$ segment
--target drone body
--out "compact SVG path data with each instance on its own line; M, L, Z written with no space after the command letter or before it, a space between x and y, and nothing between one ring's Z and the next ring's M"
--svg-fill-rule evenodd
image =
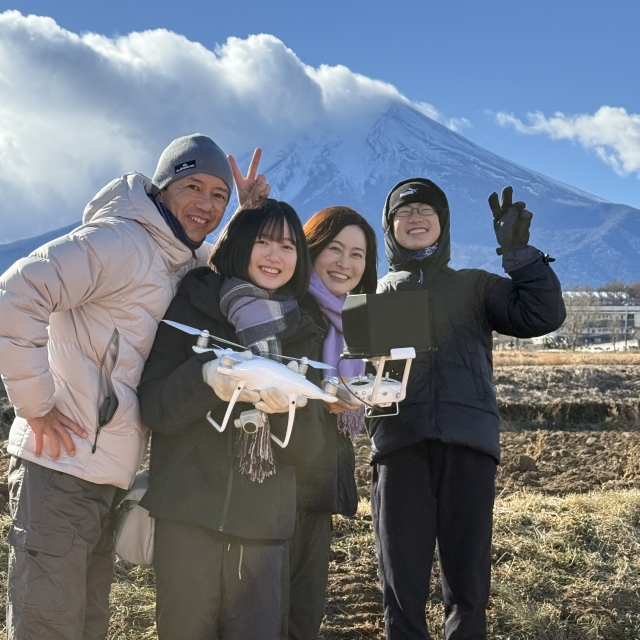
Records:
M197 343L193 348L196 353L213 352L220 358L219 373L229 376L237 381L237 385L229 403L221 426L211 416L211 411L206 415L207 419L220 433L225 430L234 407L243 388L259 392L275 387L289 399L289 416L285 439L281 440L272 433L271 439L282 447L286 447L290 439L298 397L320 400L331 403L337 401L335 394L326 393L303 376L308 366L319 368L334 368L329 365L304 358L287 358L301 363L295 370L286 365L267 358L255 355L247 350L242 352L210 346L212 341L224 342L242 348L242 346L213 336L206 332L172 321L164 320L164 322L186 333L199 336Z
M272 433L270 438L283 448L288 444L293 426L298 398L302 396L327 402L337 402L337 396L326 393L309 381L301 374L287 366L269 359L253 355L248 352L240 353L227 349L221 357L218 372L233 378L237 381L237 387L229 403L222 425L218 425L208 413L207 418L214 427L220 431L225 429L234 405L241 391L245 388L258 392L275 387L289 399L289 417L285 439L282 441Z

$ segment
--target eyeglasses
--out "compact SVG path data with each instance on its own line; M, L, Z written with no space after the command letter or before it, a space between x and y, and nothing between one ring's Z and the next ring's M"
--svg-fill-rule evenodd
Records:
M409 217L415 210L421 216L425 217L433 215L437 215L437 213L431 206L425 205L418 206L403 206L396 210L395 215L397 217Z

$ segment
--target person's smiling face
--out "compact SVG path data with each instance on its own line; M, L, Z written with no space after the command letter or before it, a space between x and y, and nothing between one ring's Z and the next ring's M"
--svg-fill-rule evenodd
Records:
M275 291L289 282L293 276L297 261L297 250L288 226L285 221L283 232L283 236L280 241L261 236L256 239L253 247L247 272L249 280L257 286L269 291Z
M393 220L393 229L395 238L402 247L409 250L417 250L431 246L438 240L441 230L439 219L436 211L432 206L420 203L401 206L395 213Z
M362 229L356 225L349 225L344 227L326 247L319 253L314 262L314 269L322 282L333 295L340 296L352 290L359 284L366 266L366 238Z
M195 242L200 242L210 233L217 228L222 218L230 196L229 190L223 179L204 173L196 173L176 180L163 189L156 197L178 220L182 225L188 238Z

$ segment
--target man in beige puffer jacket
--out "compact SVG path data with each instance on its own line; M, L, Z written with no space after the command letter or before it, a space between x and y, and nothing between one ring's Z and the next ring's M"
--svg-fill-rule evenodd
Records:
M236 177L239 200L269 195L265 177L255 175L260 154L256 154L246 179L210 138L197 133L173 141L161 155L153 180L132 172L106 185L85 208L82 225L17 262L0 277L0 372L17 416L10 431L8 450L12 457L9 473L10 506L13 523L9 533L10 550L7 625L9 639L90 640L106 637L109 615L108 598L113 570L113 534L111 512L117 488L128 489L143 456L147 434L140 419L136 389L157 328L184 274L193 267L205 264L209 248L203 239L220 224Z

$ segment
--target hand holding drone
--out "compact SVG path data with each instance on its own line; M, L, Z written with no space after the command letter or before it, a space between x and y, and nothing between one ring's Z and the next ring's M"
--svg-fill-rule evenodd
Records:
M213 352L218 356L219 361L215 369L216 373L230 378L233 382L233 391L228 400L229 404L221 425L212 418L210 411L206 416L208 421L221 433L225 430L236 402L245 394L241 401L248 401L254 404L258 410L244 412L234 422L235 426L249 432L253 432L264 425L265 417L261 414L275 411L273 405L279 405L280 396L286 397L287 407L283 409L289 413L285 439L281 440L272 433L270 438L281 447L286 447L291 435L296 407L306 404L307 399L316 399L331 403L337 401L337 396L325 392L304 377L309 366L320 369L332 369L332 366L306 358L294 358L280 355L276 357L293 361L286 365L264 357L255 355L241 345L210 335L207 331L203 331L169 320L162 321L189 334L199 336L196 345L192 348L196 353ZM237 351L219 346L215 342L228 344L243 351ZM227 395L220 384L221 394ZM278 390L279 394L273 393L274 389ZM231 384L225 390L231 389Z

